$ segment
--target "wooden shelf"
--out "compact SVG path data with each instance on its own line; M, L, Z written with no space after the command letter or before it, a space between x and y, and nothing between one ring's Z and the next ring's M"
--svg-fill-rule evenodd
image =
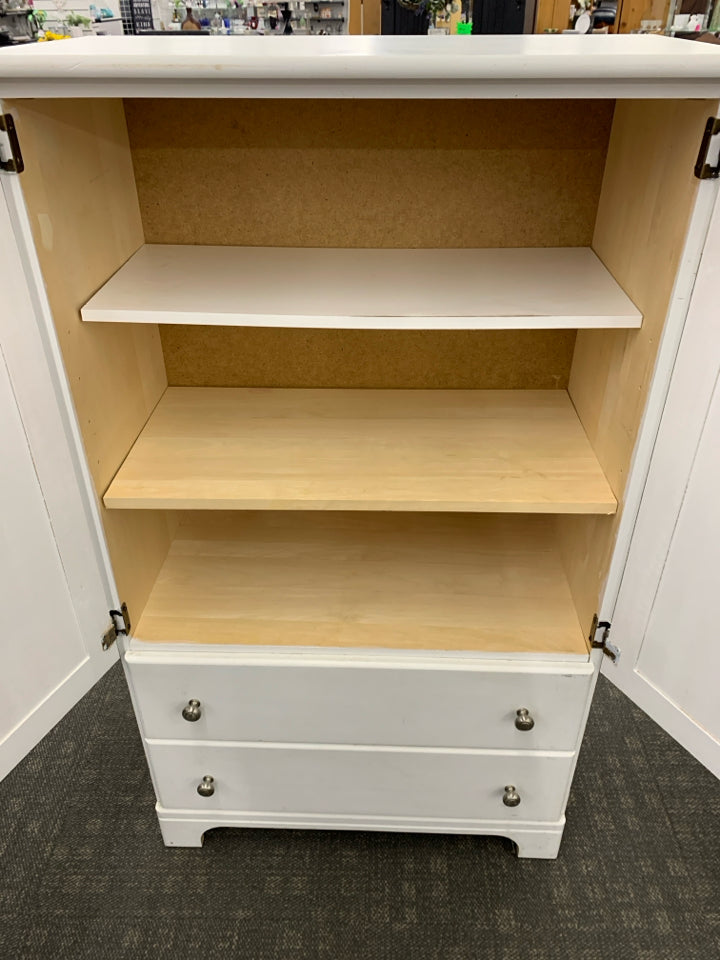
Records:
M219 325L387 329L506 329L640 327L643 317L590 248L474 249L407 250L290 248L144 245L81 309L85 321Z
M587 657L587 649L553 537L551 518L450 515L326 514L248 514L191 516L181 525L134 633L134 642L417 649L531 654L535 656Z
M169 387L104 495L105 507L131 509L387 510L546 513L615 513L617 504L565 391L367 390Z

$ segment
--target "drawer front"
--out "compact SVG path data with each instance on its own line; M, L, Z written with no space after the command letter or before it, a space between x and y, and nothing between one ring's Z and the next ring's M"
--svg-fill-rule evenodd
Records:
M219 745L150 743L148 747L160 803L169 809L210 810L279 813L556 821L562 816L565 793L570 775L572 755L511 754L458 751L407 750L392 748L250 744ZM516 786L521 804L507 807L502 799L507 785ZM199 796L197 789L205 777L213 777L211 796Z
M593 674L482 671L475 669L435 669L299 665L167 665L129 663L145 738L163 739L252 741L510 749L574 750ZM519 731L515 725L517 709L527 708L535 724L531 730ZM200 701L200 718L194 722L184 721L182 711L191 699Z

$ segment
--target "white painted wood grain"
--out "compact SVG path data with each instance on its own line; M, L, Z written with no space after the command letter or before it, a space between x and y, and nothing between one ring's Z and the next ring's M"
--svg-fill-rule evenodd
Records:
M714 96L720 91L720 52L710 46L654 36L522 36L436 37L384 36L292 37L275 44L274 38L203 37L96 37L4 50L0 75L0 96L120 96L345 97L453 97Z
M554 859L558 856L565 820L539 822L495 819L491 820L448 818L391 817L387 816L312 815L287 811L280 815L265 813L256 814L239 811L198 812L190 810L171 810L157 803L156 810L165 845L171 847L201 847L207 830L224 827L379 831L388 832L412 832L458 834L477 834L507 838L515 843L518 858Z
M101 555L104 548L95 505L83 480L87 470L54 332L42 278L34 249L18 176L0 173L0 280L3 292L3 308L0 312L0 428L2 439L0 478L4 507L0 514L0 597L0 681L5 709L0 731L0 778L27 754L117 659L117 651L102 652L99 639L109 623L108 610L115 600L109 570Z
M157 739L313 742L502 749L574 750L593 673L566 673L559 664L554 673L480 671L457 668L450 670L417 670L409 666L387 668L368 666L317 666L301 662L275 666L239 665L232 668L205 663L196 666L129 663L145 736ZM536 725L530 732L518 731L515 726L516 710L522 707L529 709ZM182 719L182 709L192 697L201 701L201 718L193 723Z
M717 592L720 581L720 499L717 494L720 489L720 384L716 381L712 402L695 457L682 505L655 598L637 664L637 671L678 708L690 716L698 727L713 740L720 759L720 644L717 639Z
M159 799L165 807L202 811L231 810L271 813L294 811L312 814L536 820L557 821L561 816L572 753L475 751L272 743L263 744L241 743L226 744L148 741ZM215 794L207 799L197 794L197 786L206 774L215 777ZM515 809L503 805L504 786L515 785L522 799Z
M144 245L81 309L85 321L375 329L466 329L640 327L641 314L590 248L482 249L389 249L279 248L164 245Z
M720 515L717 492L720 475L720 400L718 384L720 373L720 329L717 316L717 287L720 277L720 205L714 188L716 203L685 325L641 503L613 618L613 638L623 651L617 667L603 666L606 673L617 685L712 772L720 777L720 718L717 689L718 657L716 602L720 556Z
M99 513L98 499L93 486L42 273L34 243L20 178L12 174L0 174L0 276L3 292L3 309L0 313L0 336L33 459L51 520L83 635L94 638L105 629L108 608L117 606L118 597Z
M16 736L23 724L87 659L61 560L13 392L3 353L0 348L0 495L3 507L0 513L0 670L2 677L2 718L0 722L0 779L4 776L23 755L17 744L28 745Z

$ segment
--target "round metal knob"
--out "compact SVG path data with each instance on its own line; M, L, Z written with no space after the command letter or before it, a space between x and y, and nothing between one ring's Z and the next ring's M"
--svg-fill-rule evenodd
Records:
M200 701L196 699L191 699L182 711L182 715L183 719L189 722L195 722L201 718L202 714Z
M511 807L515 807L519 805L521 801L521 799L514 785L508 785L504 787L503 801L504 805Z
M197 788L197 793L203 797L210 797L215 793L214 780L213 776L206 775L202 777L202 781Z
M527 708L520 708L516 711L515 726L519 731L529 731L533 729L535 723Z

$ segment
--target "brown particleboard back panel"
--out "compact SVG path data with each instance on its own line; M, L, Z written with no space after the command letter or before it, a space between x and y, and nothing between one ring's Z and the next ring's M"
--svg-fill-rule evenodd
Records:
M613 110L613 101L551 101L229 100L131 100L125 106L146 242L266 246L461 247L584 246L591 242ZM267 282L282 282L282 257L279 253L277 275Z
M229 386L413 388L556 389L567 386L576 332L552 330L536 331L372 331L183 326L163 325L160 332L170 386Z
M642 329L630 331L593 330L578 332L568 390L594 450L620 504L644 408L698 184L692 173L706 118L717 110L714 100L660 101L618 101L613 127L592 247L644 316ZM609 565L621 511L613 518L574 518L558 522L569 579L583 627L589 627Z
M127 100L125 105L146 243L345 247L470 247L571 246L589 244L592 236L614 103L610 101L337 101ZM171 385L469 388L565 388L575 339L573 331L413 333L166 327L160 333ZM266 282L282 283L282 252L278 250L276 271Z
M81 323L78 309L144 241L121 100L87 100L13 101L11 107L23 146L26 168L21 180L34 238L95 489L100 498L167 385L157 326L144 326L130 331L123 325ZM119 593L138 617L169 546L170 532L163 514L117 517L103 511L103 521Z

